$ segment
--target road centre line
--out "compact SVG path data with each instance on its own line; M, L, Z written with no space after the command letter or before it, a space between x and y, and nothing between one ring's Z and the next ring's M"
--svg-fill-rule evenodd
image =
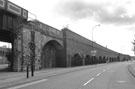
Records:
M90 79L90 80L86 82L83 86L85 86L93 80L95 79L93 78Z
M96 75L97 77L101 75L101 73L99 73Z
M96 74L96 77L100 76L102 73L108 70L112 68L106 68L108 69L104 69L103 72L101 73ZM94 80L94 77L92 78L84 84L82 85L85 86L89 83Z
M127 81L119 80L121 81L117 81L115 82L121 83L125 83Z
M107 71L105 70L104 68L103 72Z
M25 84L20 85L13 87L7 89L17 89L29 86L35 84L43 82L49 80L47 79L44 79L40 80L32 82Z

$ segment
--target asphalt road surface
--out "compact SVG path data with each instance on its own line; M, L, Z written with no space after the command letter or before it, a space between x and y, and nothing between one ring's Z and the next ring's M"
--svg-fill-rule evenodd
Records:
M45 79L40 80L29 83L16 86L8 88L9 89L135 89L135 79L129 72L127 68L129 62L122 62L120 63L116 63L100 66L83 70L72 72L56 76Z

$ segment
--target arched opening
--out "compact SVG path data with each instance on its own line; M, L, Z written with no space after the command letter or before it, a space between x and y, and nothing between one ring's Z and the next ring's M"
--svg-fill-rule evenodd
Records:
M82 64L82 59L80 55L78 54L76 54L72 57L71 66L81 66Z
M97 58L98 57L94 56L94 64L97 64L98 63Z
M63 61L64 63L63 59L62 61L63 57L62 47L57 41L53 40L51 41L50 41L47 43L45 45L42 50L41 57L41 62L42 68L50 68L59 67L63 67L64 65Z
M102 58L103 57L99 56L99 63L102 63Z
M107 62L106 61L105 55L103 58L103 63Z
M97 62L97 57L96 56L92 56L92 62L91 60L92 63L90 64L96 64Z
M86 55L85 59L85 63L86 65L90 65L91 63L91 59L89 55Z
M109 58L107 56L106 63L109 63Z
M112 57L110 57L110 62L112 62Z
M6 29L5 30L0 28L0 72L11 71L13 71L13 64L14 66L13 61L13 41L14 41L13 37L12 33L13 34L12 32Z

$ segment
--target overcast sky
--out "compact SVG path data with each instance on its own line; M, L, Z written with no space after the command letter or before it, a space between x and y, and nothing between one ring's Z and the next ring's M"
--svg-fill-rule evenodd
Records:
M96 25L100 24L101 26L96 27L93 32L93 40L101 45L109 48L115 51L127 54L133 55L132 47L133 48L131 41L132 42L133 41L135 32L135 9L134 11L135 5L135 1L133 0L9 0L12 2L26 9L30 12L34 13L37 17L36 18L40 21L44 23L52 26L60 30L64 27L68 26L69 29L91 40L92 40L92 28ZM34 20L35 17L30 15Z

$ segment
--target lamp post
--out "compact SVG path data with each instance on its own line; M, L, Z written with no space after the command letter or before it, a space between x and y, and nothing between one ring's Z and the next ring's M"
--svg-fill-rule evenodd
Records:
M93 44L94 43L93 40L93 30L98 26L100 26L100 24L96 25L92 28L92 51L94 49Z
M100 26L100 24L96 25L92 28L92 52L91 50L92 58L92 59L95 64L95 60L94 57L96 54L96 50L94 50L94 47L93 42L94 44L93 37L93 33L94 29L98 26Z

